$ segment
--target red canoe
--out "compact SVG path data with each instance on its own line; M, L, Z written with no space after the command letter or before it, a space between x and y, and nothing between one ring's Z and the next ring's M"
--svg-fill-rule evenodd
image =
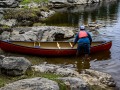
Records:
M76 53L77 44L74 48L71 48L71 46L73 42L36 42L20 41L0 41L0 47L3 51L10 52L18 53L27 54L35 55L46 56L60 56L71 55L75 55ZM90 49L91 53L94 53L102 51L109 50L111 48L112 42L110 41L102 41L100 42L93 42L91 47Z

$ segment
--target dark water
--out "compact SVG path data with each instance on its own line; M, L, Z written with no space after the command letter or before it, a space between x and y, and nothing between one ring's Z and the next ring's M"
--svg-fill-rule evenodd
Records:
M70 64L76 66L79 72L82 69L86 68L90 68L105 72L110 73L113 77L117 83L117 86L120 87L120 48L120 1L115 1L113 2L107 2L103 4L101 3L94 4L86 6L85 5L74 7L61 9L57 9L55 10L59 12L54 15L47 20L46 21L47 25L64 26L70 26L77 27L82 24L84 24L86 25L91 22L96 22L101 23L105 25L106 26L101 28L94 31L90 31L91 35L92 33L93 40L112 40L112 46L110 50L109 51L101 52L93 54L90 55L91 59L88 61L84 61L84 63L82 63L83 59L83 57L77 57L73 56L69 57L45 57L27 56L24 57L28 58L34 64L38 64L44 62L50 63L53 64ZM8 56L11 54L7 53ZM70 39L73 40L73 39L74 38Z

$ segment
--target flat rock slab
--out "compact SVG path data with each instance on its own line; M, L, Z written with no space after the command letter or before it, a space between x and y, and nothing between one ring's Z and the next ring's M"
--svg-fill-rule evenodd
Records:
M0 89L1 90L59 90L59 88L58 84L54 81L46 79L46 78L37 77L35 78L29 79L25 79L21 80L8 84L5 86L1 88Z

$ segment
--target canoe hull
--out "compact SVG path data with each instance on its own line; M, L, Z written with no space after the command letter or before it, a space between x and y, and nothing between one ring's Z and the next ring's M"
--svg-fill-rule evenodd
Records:
M0 41L0 47L3 51L10 52L18 53L27 54L35 55L44 56L64 56L71 55L75 55L77 50L75 49L69 48L71 49L50 49L36 48L22 46L13 44L8 42L2 41ZM102 51L109 50L111 48L112 44L111 40L110 42L107 42L96 46L92 46L90 49L90 52L93 53L99 52Z

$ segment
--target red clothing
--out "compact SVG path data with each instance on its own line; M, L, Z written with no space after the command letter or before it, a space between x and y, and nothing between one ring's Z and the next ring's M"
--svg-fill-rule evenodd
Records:
M80 31L79 34L79 38L83 38L88 36L87 32L85 31Z

